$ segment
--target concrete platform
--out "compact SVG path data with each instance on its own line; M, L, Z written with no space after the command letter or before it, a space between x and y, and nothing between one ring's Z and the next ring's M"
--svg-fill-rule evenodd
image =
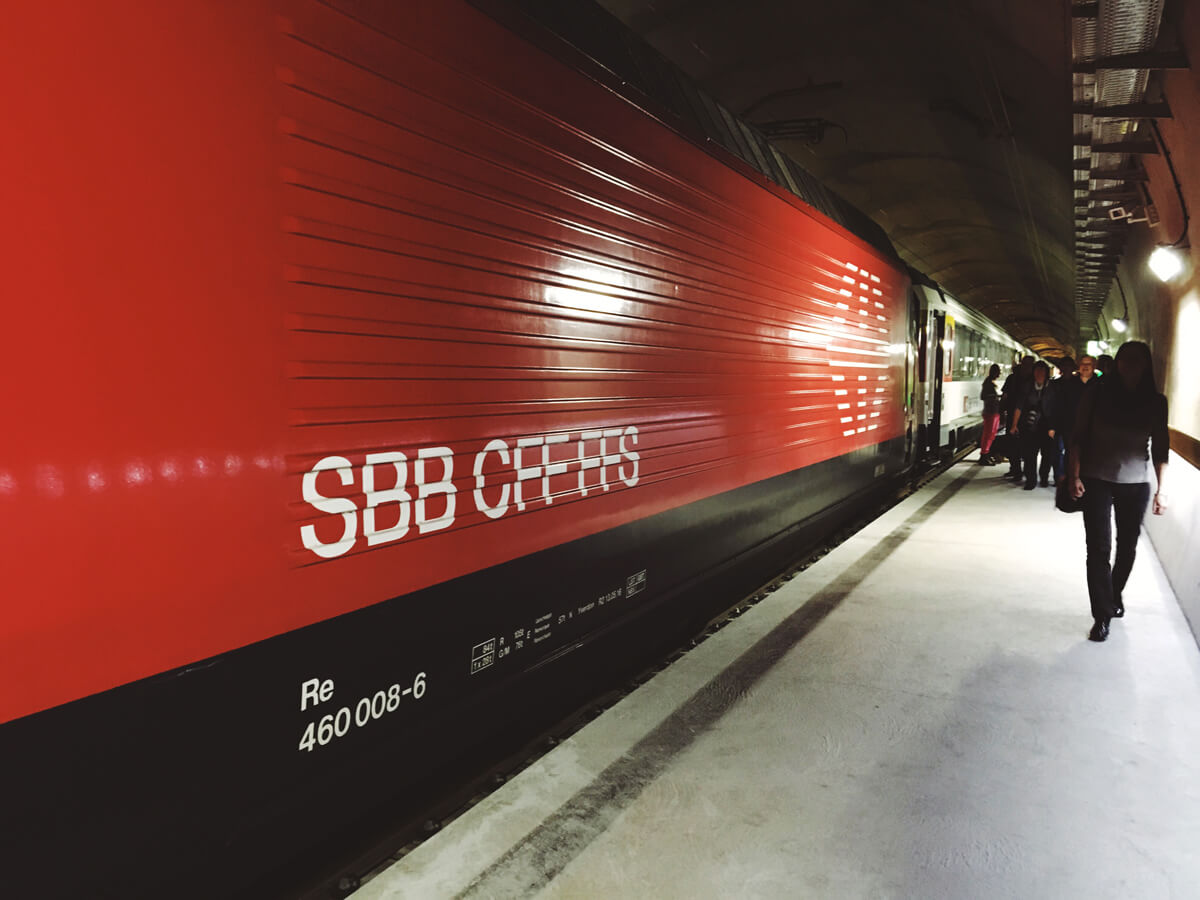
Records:
M356 898L940 898L1159 898L1200 896L1200 654L1150 546L1144 537L1125 599L1128 612L1105 644L1089 643L1082 520L1054 511L1050 489L1027 492L1000 479L1003 469L961 463L751 609L358 891Z

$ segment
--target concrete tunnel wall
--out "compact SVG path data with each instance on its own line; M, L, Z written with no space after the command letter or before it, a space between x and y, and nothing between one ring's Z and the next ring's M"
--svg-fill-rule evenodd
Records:
M1175 23L1164 22L1164 28L1172 28L1182 44L1192 68L1161 72L1162 92L1174 115L1158 123L1182 189L1182 203L1163 154L1141 157L1150 179L1148 189L1161 218L1160 225L1134 224L1118 273L1128 299L1130 328L1125 336L1114 335L1108 323L1123 313L1124 305L1116 283L1109 292L1100 325L1103 337L1144 341L1152 347L1158 384L1169 400L1172 452L1164 484L1170 505L1164 516L1146 515L1146 528L1195 635L1200 643L1200 374L1200 196L1200 0L1188 0L1176 8ZM1148 259L1156 246L1178 241L1185 259L1184 271L1165 284L1149 270ZM1183 203L1191 215L1185 225Z

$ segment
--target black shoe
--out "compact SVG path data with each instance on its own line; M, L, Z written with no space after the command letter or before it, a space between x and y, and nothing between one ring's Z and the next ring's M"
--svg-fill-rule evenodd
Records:
M1033 490L1037 487L1036 482L1030 481L1025 483L1024 488L1027 491Z
M1010 470L1003 476L1006 479L1019 479L1022 477L1022 473L1018 470Z
M1049 483L1047 478L1044 477L1040 479L1040 487L1048 487Z
M1109 626L1108 621L1101 619L1095 619L1094 624L1088 635L1088 640L1096 642L1102 642L1106 640L1109 634Z
M1121 600L1115 601L1112 616L1115 618L1122 618L1125 613L1125 609Z

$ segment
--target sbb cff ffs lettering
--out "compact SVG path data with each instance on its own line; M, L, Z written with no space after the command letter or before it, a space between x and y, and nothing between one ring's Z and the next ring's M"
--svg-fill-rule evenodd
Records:
M396 450L366 454L360 467L345 456L325 456L302 476L302 500L321 513L341 519L341 536L329 541L318 534L318 524L304 524L300 530L303 547L327 560L345 554L355 546L361 534L369 547L400 540L414 527L421 535L452 527L459 509L459 489L455 483L455 452L449 447L419 448L414 459ZM514 440L493 439L473 456L471 500L475 510L492 520L499 519L512 509L522 511L535 502L547 506L573 495L586 496L622 484L630 488L638 484L641 455L636 449L639 434L636 425L579 432L521 437ZM322 472L337 478L343 488L353 487L360 478L362 503L353 496L337 496L320 488ZM395 523L383 526L381 507ZM328 527L321 528L328 538Z

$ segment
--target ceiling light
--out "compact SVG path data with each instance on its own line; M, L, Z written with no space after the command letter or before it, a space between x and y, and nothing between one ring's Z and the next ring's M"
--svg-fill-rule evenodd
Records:
M1119 333L1123 333L1127 331L1128 323L1126 319L1122 317L1116 317L1111 320L1112 327Z
M1172 248L1164 246L1159 246L1154 250L1149 259L1149 267L1160 280L1166 282L1176 276L1183 269L1183 264L1178 252Z

